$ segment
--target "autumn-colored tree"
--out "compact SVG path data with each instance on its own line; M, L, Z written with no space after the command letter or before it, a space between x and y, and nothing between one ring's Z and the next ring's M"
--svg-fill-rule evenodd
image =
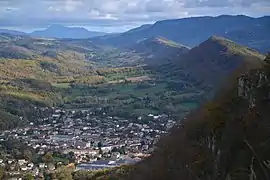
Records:
M42 158L42 160L46 163L52 163L53 161L53 157L51 153L49 152L47 152Z
M5 169L4 168L0 168L0 179L4 179L3 178L5 174Z
M28 173L29 174L26 174L23 178L23 180L34 180L35 179L33 175Z
M74 179L72 177L72 169L64 167L60 167L62 168L57 169L56 174L56 178L59 180L70 180Z

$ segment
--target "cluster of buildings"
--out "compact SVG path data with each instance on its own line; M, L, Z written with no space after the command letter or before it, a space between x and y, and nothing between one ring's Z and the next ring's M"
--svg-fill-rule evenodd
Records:
M3 131L1 137L7 138L11 137L22 141L35 150L40 156L44 156L48 152L60 152L63 154L73 153L75 163L77 165L77 169L94 169L118 166L124 164L128 164L136 162L143 158L148 156L154 149L156 143L160 136L168 131L176 122L165 114L161 115L154 115L150 114L145 117L138 117L137 120L131 120L119 117L115 117L107 116L100 107L99 109L75 110L53 109L52 114L48 117L40 119L35 123L30 123L28 127L18 129ZM46 164L40 164L36 166L38 169L47 166ZM25 167L32 167L30 161L29 164L25 164ZM146 123L145 118L149 120ZM20 170L24 170L24 167Z
M5 159L0 159L0 168L6 169L5 170L5 178L6 180L8 176L9 178L7 179L21 179L24 175L29 174L30 174L34 177L43 177L43 172L53 172L56 168L56 167L53 163L45 164L47 163L42 163L36 164L28 160L24 159L12 159L11 158L4 160Z

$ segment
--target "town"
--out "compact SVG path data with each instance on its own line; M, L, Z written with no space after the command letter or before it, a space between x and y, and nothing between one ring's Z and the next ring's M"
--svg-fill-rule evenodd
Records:
M54 171L58 166L73 163L76 170L93 170L113 167L135 163L148 156L154 149L157 141L161 135L166 133L177 122L165 114L157 115L149 114L144 117L136 117L136 120L131 120L120 117L113 117L106 115L102 108L77 109L43 108L42 111L50 111L49 117L39 119L36 123L30 123L26 127L2 132L0 140L2 142L12 139L22 142L37 153L38 156L43 157L38 161L32 162L28 159L11 159L13 158L0 159L0 166L5 168L10 176L20 177L21 174L29 173L36 177L42 176L42 172L47 171ZM57 161L53 160L53 156L57 156Z

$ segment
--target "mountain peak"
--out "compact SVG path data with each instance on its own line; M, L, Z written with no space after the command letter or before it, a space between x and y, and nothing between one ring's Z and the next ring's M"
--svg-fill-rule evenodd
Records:
M254 50L248 48L244 46L238 44L228 39L216 36L211 36L210 38L191 50L189 52L183 59L179 64L181 68L187 70L192 73L195 79L200 79L208 84L213 85L219 87L215 85L220 85L221 80L223 80L231 74L235 72L243 72L247 70L261 67L263 62L264 56Z
M207 42L207 44L212 43L214 43L221 46L226 46L230 47L228 46L232 45L236 46L236 43L230 40L223 37L215 36L211 36L211 37L202 43L202 44L206 44Z
M41 31L35 31L32 33L30 34L33 36L49 38L66 38L83 39L98 36L102 36L106 34L106 33L101 32L89 31L86 29L82 27L67 27L62 25L56 24L54 24L52 25L46 29Z
M58 24L54 24L50 26L46 29L49 30L65 30L63 29L72 30L80 30L89 31L85 28L81 27L71 27L65 26Z
M254 56L258 57L258 58L262 59L265 57L258 52L254 50L244 46L238 44L228 39L222 37L216 36L211 36L211 37L200 45L201 46L211 46L212 48L217 47L215 48L220 48L228 53L235 54L239 54L247 56L247 55Z
M234 42L229 39L219 36L214 35L212 36L205 41L213 41L219 43L225 42L232 43L236 43Z
M65 29L70 28L62 25L56 24L52 24L54 25L51 25L47 28L44 30L52 30Z

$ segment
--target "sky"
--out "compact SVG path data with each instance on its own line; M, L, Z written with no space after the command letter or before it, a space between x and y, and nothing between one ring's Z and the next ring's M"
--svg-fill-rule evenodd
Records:
M0 29L8 28L9 29L19 30L28 32L33 30L45 28L53 24L58 24L68 26L73 26L84 27L90 30L108 32L121 32L145 24L153 23L159 20L180 18L198 16L216 16L224 14L232 14L230 15L242 14L257 17L270 14L270 0L0 0Z

